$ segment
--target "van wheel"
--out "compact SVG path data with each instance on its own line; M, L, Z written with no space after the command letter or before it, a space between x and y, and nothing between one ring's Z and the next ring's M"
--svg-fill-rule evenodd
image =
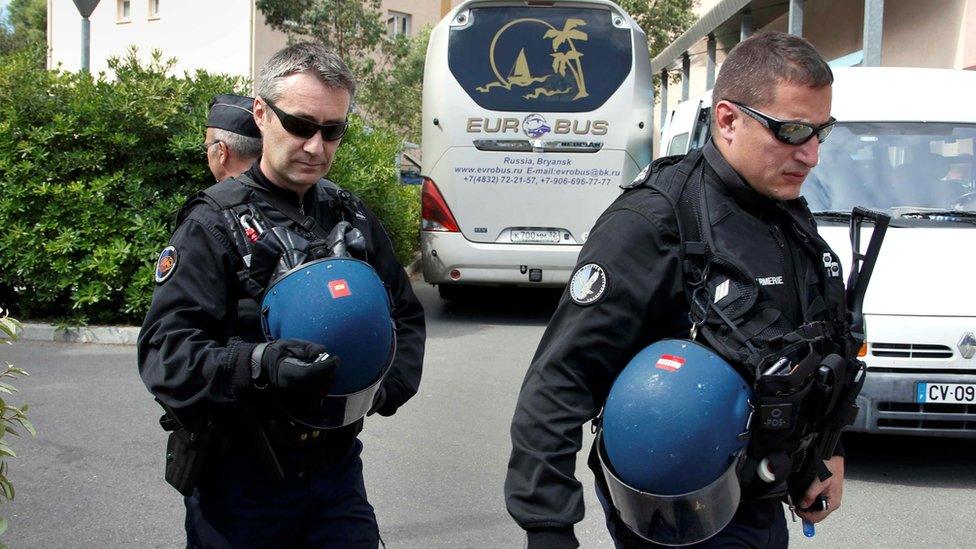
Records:
M459 300L466 299L470 294L470 288L463 285L453 284L438 284L438 292L440 297L445 300Z

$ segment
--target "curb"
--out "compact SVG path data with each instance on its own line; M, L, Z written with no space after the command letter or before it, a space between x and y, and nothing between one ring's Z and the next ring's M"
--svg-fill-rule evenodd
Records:
M121 345L135 345L141 328L132 326L95 326L61 329L53 325L37 323L23 323L19 336L19 340L30 341L39 341L69 343L87 343Z
M53 325L40 323L23 323L19 336L19 340L70 343L85 343L119 345L135 345L141 327L131 326L91 326L74 328L60 329ZM421 271L421 260L419 252L406 268L407 275L411 277ZM5 339L0 334L0 340Z

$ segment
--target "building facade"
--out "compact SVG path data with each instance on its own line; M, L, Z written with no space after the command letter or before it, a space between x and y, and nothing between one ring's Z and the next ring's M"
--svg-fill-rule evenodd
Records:
M684 99L710 89L726 53L745 36L763 30L783 31L804 36L828 61L837 66L902 66L976 70L976 0L730 0L702 0L696 11L700 17L696 23L651 61L654 74L670 76L670 84L658 93L654 125L659 131L661 118Z
M274 53L287 44L287 35L272 29L256 6L256 0L101 0L90 17L90 69L93 74L108 70L108 59L114 56L124 56L131 45L137 46L140 58L147 59L153 49L161 50L165 58L177 58L176 73L199 70L243 76L254 81L261 65ZM48 0L48 68L76 71L81 67L81 17L72 0ZM414 35L425 26L436 24L459 0L382 0L381 15L390 35L405 34Z

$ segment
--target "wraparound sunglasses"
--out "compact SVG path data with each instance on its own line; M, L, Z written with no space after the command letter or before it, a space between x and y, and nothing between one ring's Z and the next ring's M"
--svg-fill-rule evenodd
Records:
M778 141L791 145L802 145L815 136L821 144L826 140L837 121L832 117L825 125L817 126L801 121L780 120L738 102L729 100L729 102L735 105L744 113L755 119L772 132Z
M345 134L348 128L348 121L333 123L321 124L284 112L271 101L264 99L264 101L278 117L284 129L290 133L305 139L309 139L317 132L321 132L322 138L327 141L335 141L341 139Z

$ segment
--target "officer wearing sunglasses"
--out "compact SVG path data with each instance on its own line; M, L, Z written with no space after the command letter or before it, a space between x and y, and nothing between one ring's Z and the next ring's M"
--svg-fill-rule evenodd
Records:
M185 496L187 547L378 547L379 537L374 511L366 496L358 437L364 420L326 430L304 425L276 402L293 403L329 393L340 362L319 344L296 339L265 340L259 307L263 294L288 257L316 258L345 238L344 248L373 268L389 292L395 329L395 356L368 413L390 416L418 391L426 335L423 310L379 220L359 199L325 178L348 127L347 119L356 86L352 74L340 58L319 44L304 43L291 46L273 55L262 68L252 107L253 120L262 135L261 156L243 174L223 181L192 197L180 211L177 228L156 264L154 296L138 341L138 368L146 386L167 412L160 424L171 433L167 448L166 479Z
M664 338L696 339L748 375L743 349L778 352L781 341L815 322L843 326L844 287L838 274L824 268L837 258L817 233L810 212L800 197L801 185L818 160L819 148L835 123L831 115L832 70L805 39L782 33L759 33L732 48L721 67L713 92L711 139L702 150L663 158L646 167L596 222L582 250L571 282L548 326L525 377L511 425L512 449L505 486L507 510L527 533L528 548L575 548L574 524L584 517L582 486L574 477L575 455L581 448L583 425L599 416L618 374L642 349ZM794 451L802 446L791 431L780 436L752 436L741 471L741 500L730 523L696 547L787 547L789 535L783 508L789 480L793 465L803 463ZM657 547L620 518L638 516L649 525L668 524L670 508L650 505L635 510L632 502L611 489L595 448L589 460L610 535L618 548ZM804 497L789 501L801 517L814 524L840 508L845 464L839 454L823 464L832 475L797 489ZM648 407L670 396L648 390ZM646 458L649 470L660 457L635 454L635 462ZM700 502L702 510L728 502L707 499ZM769 469L760 472L757 464L771 455ZM674 536L694 535L695 524ZM821 339L817 345L840 345L833 339Z

